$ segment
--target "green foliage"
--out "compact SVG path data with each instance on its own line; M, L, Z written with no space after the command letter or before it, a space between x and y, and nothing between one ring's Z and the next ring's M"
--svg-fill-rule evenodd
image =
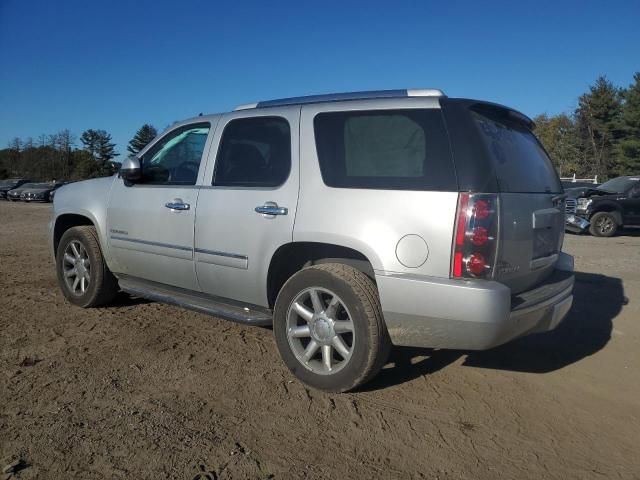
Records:
M118 155L108 133L103 130L95 130L91 129L86 131L81 135L80 140L84 148L80 149L75 148L76 137L68 130L63 130L55 134L40 136L35 143L30 137L23 141L17 138L10 141L7 149L0 150L0 178L13 177L24 177L36 180L77 180L99 176L112 175L116 169L113 159Z
M84 150L96 164L95 168L90 168L86 163L86 157L83 161L83 171L91 172L90 176L106 176L111 175L117 170L112 160L120 154L115 152L115 144L111 142L112 138L105 130L98 130L91 129L84 131L80 138L84 146Z
M640 170L640 73L635 73L634 82L628 89L619 89L604 77L599 77L586 93L579 97L577 107L571 116L564 114L554 116L540 115L536 118L536 133L544 145L562 176L592 177L596 174L601 181L617 176L638 174Z
M152 126L148 124L144 124L136 133L133 138L129 143L127 148L128 152L134 155L140 151L157 136L157 130Z
M553 116L543 114L533 118L536 125L535 133L544 145L560 175L560 176L582 170L580 152L577 144L576 131L574 123L568 115L564 114Z
M627 88L623 93L624 102L622 108L620 124L621 137L617 145L616 151L618 158L618 163L620 170L633 174L640 174L640 71L634 75L634 83Z

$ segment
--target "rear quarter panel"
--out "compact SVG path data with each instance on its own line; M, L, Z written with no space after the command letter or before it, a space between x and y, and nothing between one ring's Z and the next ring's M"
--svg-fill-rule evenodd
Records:
M326 111L411 108L439 108L437 99L426 98L393 101L361 101L303 106L301 115L300 192L293 237L294 241L321 242L349 247L360 252L368 258L377 274L392 272L449 278L451 246L458 192L445 192L336 188L329 187L324 184L319 165L315 141L313 121L316 114ZM419 235L427 244L428 256L422 265L408 268L397 259L396 252L398 242L407 235Z

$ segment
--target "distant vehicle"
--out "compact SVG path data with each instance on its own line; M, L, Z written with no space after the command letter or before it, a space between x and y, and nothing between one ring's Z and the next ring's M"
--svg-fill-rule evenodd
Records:
M74 182L68 181L64 181L66 182L61 182L59 186L55 189L50 192L49 197L49 201L51 202L55 201L54 200L55 195L59 188L65 185L67 185Z
M488 349L527 334L553 330L569 312L573 298L573 258L563 252L565 195L553 165L531 130L533 121L513 109L482 101L448 98L437 89L348 93L276 100L242 106L226 114L202 116L174 124L137 155L124 161L119 176L82 181L61 189L55 197L50 243L62 292L70 302L83 308L108 304L121 289L134 295L176 304L247 324L271 324L283 361L302 382L324 391L348 391L372 378L385 363L391 345L472 350Z
M21 186L26 183L33 182L33 180L21 178L9 178L11 179L0 180L0 198L7 199L7 193L11 190Z
M599 186L601 184L595 183L595 184L591 182L581 182L565 181L561 181L562 185L565 190L572 188L585 187L595 188Z
M28 202L51 202L53 198L53 192L64 184L63 182L54 182L52 183L29 184L34 186L27 188L23 188L20 195L20 200Z
M30 188L36 188L40 183L31 182L33 183L25 183L16 188L11 189L7 193L7 200L12 201L20 201L20 197L23 191Z
M625 226L640 226L640 176L621 176L608 181L594 188L590 186L566 189L567 196L566 205L566 230L577 233L589 231L592 235L600 237L611 237L621 228Z

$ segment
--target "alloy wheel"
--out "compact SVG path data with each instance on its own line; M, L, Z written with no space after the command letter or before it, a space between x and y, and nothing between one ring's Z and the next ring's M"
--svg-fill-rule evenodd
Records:
M609 233L613 230L614 226L614 222L613 221L610 217L606 216L600 218L598 222L597 227L599 230L601 234L605 235Z
M317 374L326 375L334 374L343 369L349 361L353 352L355 336L355 330L353 320L345 304L338 295L328 289L317 287L312 287L304 290L297 295L290 304L287 314L287 338L290 346L297 360L306 368Z
M84 295L89 287L91 277L91 268L89 256L87 251L80 241L76 240L72 240L65 249L62 265L64 278L66 285L71 293L78 296Z

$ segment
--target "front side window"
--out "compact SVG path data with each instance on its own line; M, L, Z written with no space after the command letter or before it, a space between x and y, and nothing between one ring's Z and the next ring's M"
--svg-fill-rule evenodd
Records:
M436 109L407 109L401 110L352 111L320 113L313 119L317 151L323 179L326 185L339 188L403 189L420 190L456 190L456 180L441 112Z
M282 185L288 178L291 166L291 137L289 123L282 117L255 117L231 120L225 127L216 159L216 165L212 185L217 186L256 187L276 187Z
M184 185L195 185L210 127L208 123L183 126L171 132L154 145L142 158L142 179L140 183L153 184Z

